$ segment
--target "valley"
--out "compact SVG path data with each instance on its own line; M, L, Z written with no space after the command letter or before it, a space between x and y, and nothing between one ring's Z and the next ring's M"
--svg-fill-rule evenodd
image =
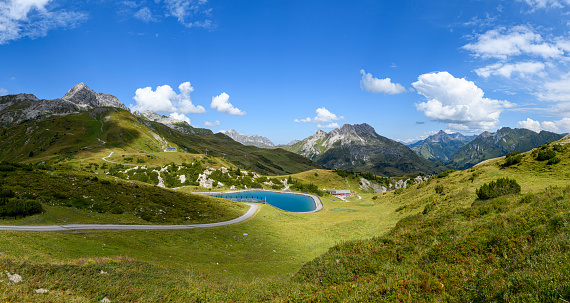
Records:
M0 228L23 227L26 231L0 230L0 280L9 281L17 274L22 281L0 284L0 300L11 301L136 301L147 302L226 301L298 301L319 302L342 301L459 301L465 299L488 301L503 295L512 300L566 296L568 283L566 258L570 257L568 195L570 155L567 139L552 133L525 141L529 132L513 138L510 128L462 141L463 147L451 144L455 155L483 137L510 143L491 159L460 170L420 156L402 144L378 135L368 124L348 125L330 133L318 132L312 137L289 146L263 148L243 145L222 134L216 134L148 113L133 114L119 107L92 105L84 100L97 100L98 95L82 85L70 90L82 96L81 106L70 111L7 124L0 131ZM308 193L319 198L323 207L315 213L285 212L268 204L246 204L200 194L250 189ZM482 188L502 178L513 179L520 191L489 199L477 198ZM23 212L15 207L19 202L41 204L39 212ZM442 133L424 149L434 155L446 134ZM10 112L18 98L11 95L0 100L12 104L3 117L21 117ZM341 198L330 194L331 190L347 191L350 196ZM91 228L89 224L103 224L107 230ZM51 231L34 231L43 225ZM34 289L44 289L48 292L39 294ZM533 267L520 266L533 261Z

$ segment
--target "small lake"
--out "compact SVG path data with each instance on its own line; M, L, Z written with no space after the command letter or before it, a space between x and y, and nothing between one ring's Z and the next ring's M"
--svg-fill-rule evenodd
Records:
M298 194L277 192L265 191L245 191L241 192L216 194L207 194L210 196L228 199L241 202L264 202L273 206L279 209L291 212L310 212L316 210L317 206L315 201L309 196Z

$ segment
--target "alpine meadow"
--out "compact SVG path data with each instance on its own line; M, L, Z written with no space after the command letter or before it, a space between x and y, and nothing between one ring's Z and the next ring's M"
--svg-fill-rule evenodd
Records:
M112 1L0 0L0 302L570 302L570 3L566 0L357 1L249 2L218 0Z

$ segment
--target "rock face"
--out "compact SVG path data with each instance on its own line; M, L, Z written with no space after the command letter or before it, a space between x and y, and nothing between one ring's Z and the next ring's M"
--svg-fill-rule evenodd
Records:
M97 107L113 107L120 108L125 110L129 110L124 104L119 101L117 97L109 94L95 92L87 87L84 83L81 83L76 85L67 92L61 99L61 100L70 102L77 105L81 110L88 110Z
M0 127L6 127L36 120L42 120L54 115L67 115L89 110L100 107L112 107L127 110L129 109L118 100L116 96L94 92L81 82L68 91L61 99L49 100L41 100L31 94L27 94L9 95L0 97Z
M484 132L476 138L458 150L451 158L449 163L459 169L466 169L482 161L498 157L504 156L508 153L517 151L524 152L528 151L541 145L550 142L559 140L565 136L547 131L542 131L539 133L526 129L513 129L505 127L498 130L496 133Z
M169 127L180 131L186 134L193 135L200 135L198 136L207 135L212 135L213 133L210 129L195 128L191 126L185 121L178 120L167 116L161 115L152 111L148 110L142 112L136 111L132 114L136 117L140 118L144 120L157 122L165 125Z
M330 169L338 169L358 171L365 171L386 176L394 176L412 173L422 173L429 174L443 171L447 168L440 163L430 161L419 156L406 146L400 143L377 134L369 124L358 124L354 125L346 124L340 128L333 130L329 133L319 130L312 136L290 146L282 146L288 150L300 154Z
M228 130L220 132L231 138L235 141L240 143L246 145L254 146L264 148L275 147L274 143L267 138L262 136L256 135L250 135L240 134L233 129Z
M419 155L430 160L438 160L444 162L448 162L453 155L462 147L477 137L478 136L465 136L460 133L455 133L449 134L441 130L440 132L414 144L410 148Z

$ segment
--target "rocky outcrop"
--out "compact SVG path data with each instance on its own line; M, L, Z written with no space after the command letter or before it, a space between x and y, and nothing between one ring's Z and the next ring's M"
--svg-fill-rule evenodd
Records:
M275 147L274 143L267 138L262 136L256 135L250 135L240 134L233 129L225 131L221 131L221 132L235 141L240 143L246 145L254 146L264 148Z

